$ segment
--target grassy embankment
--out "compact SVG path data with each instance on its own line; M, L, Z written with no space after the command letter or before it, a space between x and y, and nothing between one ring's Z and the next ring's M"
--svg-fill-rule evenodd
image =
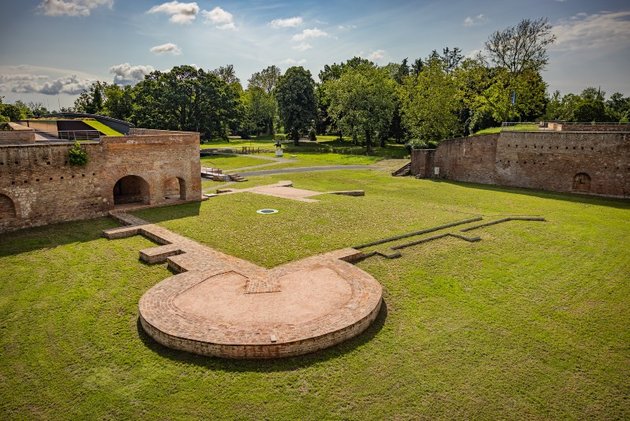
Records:
M148 266L138 262L138 250L152 245L142 238L108 241L100 237L101 230L115 225L108 219L63 224L4 235L0 238L0 419L204 418L209 419L399 419L436 418L627 419L630 369L629 253L630 203L522 190L392 177L373 170L290 175L296 187L320 190L365 188L366 197L321 196L318 203L304 203L250 194L221 196L200 204L148 210L140 215L213 247L268 267L321 252L482 214L487 220L504 215L542 215L548 222L511 222L479 230L482 241L473 244L454 239L445 239L404 250L402 259L371 258L358 265L382 282L387 310L361 337L316 354L276 361L229 361L195 356L158 346L137 329L137 302L144 291L171 274L162 266ZM255 209L277 207L277 215L256 215ZM246 184L269 183L284 177L255 178Z

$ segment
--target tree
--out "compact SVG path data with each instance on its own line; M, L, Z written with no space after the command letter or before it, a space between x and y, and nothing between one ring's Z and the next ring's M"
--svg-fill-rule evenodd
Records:
M581 100L577 107L573 110L573 120L581 122L606 121L608 120L604 101L605 93L598 89L592 87L588 87L581 92Z
M349 133L356 137L364 137L367 154L371 153L372 142L377 136L388 133L389 127L395 107L395 82L389 77L384 69L379 69L369 64L365 64L345 70L339 79L326 82L330 100L329 113L336 123L345 133Z
M234 66L231 64L225 66L221 66L210 73L212 73L217 76L222 80L229 85L229 84L238 83L240 84L240 80L238 78L235 73Z
M309 71L300 66L296 66L288 69L284 75L279 80L276 92L276 97L279 109L280 115L286 130L294 141L296 146L299 145L299 138L301 133L307 133L308 129L311 127L316 116L315 84Z
M273 65L255 73L248 79L247 99L248 109L249 117L256 128L255 131L259 133L273 134L277 115L277 108L275 96L275 91L282 73L279 68Z
M103 110L104 114L117 119L126 120L131 118L133 112L134 96L134 88L129 85L122 87L115 84L104 86L104 92L105 100L103 106Z
M271 94L266 92L263 88L256 86L251 86L244 92L243 101L245 112L244 119L246 123L242 126L243 130L247 135L253 133L257 135L262 134L273 134L274 124L273 124L277 111L277 105L275 99Z
M78 113L79 112L93 114L100 114L103 110L104 97L103 91L107 86L106 82L97 81L92 83L88 89L80 94L74 103L74 107Z
M606 111L609 116L613 121L622 122L627 122L630 118L630 97L624 97L620 92L616 92L611 95L610 99L606 101Z
M461 53L461 49L457 47L451 48L447 47L443 49L443 53L440 57L446 72L449 73L455 70L459 65L463 58L463 56Z
M264 69L260 72L257 72L252 75L248 81L248 88L253 86L258 87L268 94L272 94L275 89L282 74L280 70L277 66L273 65Z
M548 22L547 18L540 18L535 20L523 19L518 25L494 32L484 45L491 59L497 66L506 68L510 73L519 74L526 70L540 71L544 69L548 61L547 47L555 41L555 35L551 33L552 27Z
M441 59L432 56L427 62L417 77L411 77L406 80L404 87L401 91L401 98L404 123L413 136L417 137L424 144L436 143L444 139L462 134L462 126L459 121L458 112L462 105L454 77L446 72Z
M144 80L136 85L135 107L132 121L140 126L160 129L197 131L201 132L204 138L211 138L215 137L226 138L232 122L238 118L238 97L233 88L212 72L208 72L189 66L176 66L168 72L155 71L146 76Z

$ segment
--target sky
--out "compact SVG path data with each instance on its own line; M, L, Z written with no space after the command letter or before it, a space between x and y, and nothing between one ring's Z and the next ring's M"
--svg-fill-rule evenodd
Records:
M153 70L165 71L177 65L190 64L208 70L231 63L245 88L251 74L274 64L283 70L298 64L310 70L315 80L325 64L339 63L355 56L365 57L380 65L426 57L435 49L459 47L466 56L483 50L484 43L493 32L515 25L523 19L548 18L558 41L549 49L550 62L543 74L549 92L578 93L588 86L600 88L609 95L616 91L630 96L630 3L626 0L524 0L431 1L369 0L280 0L187 1L109 0L2 0L0 19L0 95L7 101L39 102L49 109L71 106L79 93L95 80L124 84L136 83Z

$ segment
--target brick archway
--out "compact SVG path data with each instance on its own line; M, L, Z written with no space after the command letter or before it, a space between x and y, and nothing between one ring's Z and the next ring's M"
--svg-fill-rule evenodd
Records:
M2 221L11 219L16 218L17 214L15 205L12 199L8 196L4 194L0 193L0 221Z
M134 175L128 175L123 177L116 182L113 188L114 205L134 203L150 204L150 187L147 181L142 177Z
M573 191L580 192L590 192L591 184L591 178L588 174L584 172L580 172L575 175L573 181Z
M186 181L181 177L173 177L165 179L163 187L164 189L164 198L172 200L186 200Z

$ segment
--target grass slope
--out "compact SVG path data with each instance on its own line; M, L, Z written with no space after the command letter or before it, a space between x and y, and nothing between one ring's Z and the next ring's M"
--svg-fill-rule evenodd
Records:
M106 219L58 225L5 235L0 238L0 397L1 419L32 418L61 419L107 418L306 419L528 418L533 419L582 418L628 419L630 316L626 301L630 293L628 242L630 235L629 203L625 202L490 187L392 177L373 171L291 174L296 187L320 190L364 188L366 197L321 196L319 203L303 203L249 194L222 196L203 203L143 211L140 215L216 248L269 267L319 252L482 214L488 218L516 214L543 215L548 223L511 222L476 231L484 240L473 244L450 238L404 250L398 260L369 259L359 264L383 284L387 309L372 327L360 337L320 353L278 361L230 361L198 357L166 349L147 338L137 327L137 302L143 292L170 274L163 266L147 266L138 261L138 250L152 243L139 237L113 241L100 238L100 231L115 224ZM261 207L276 207L281 213L265 216L254 214ZM285 176L252 179L248 184L269 183Z
M90 119L84 119L83 122L107 136L122 136L122 133L119 132L100 122L96 120Z

